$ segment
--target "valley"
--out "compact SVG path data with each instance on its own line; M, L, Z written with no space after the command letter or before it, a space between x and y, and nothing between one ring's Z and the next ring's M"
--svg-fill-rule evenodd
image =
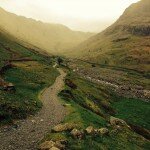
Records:
M117 21L112 25L102 32L97 34L74 31L63 25L59 24L46 23L10 13L0 8L0 150L150 150L150 144L150 54L150 0L142 0L128 7Z

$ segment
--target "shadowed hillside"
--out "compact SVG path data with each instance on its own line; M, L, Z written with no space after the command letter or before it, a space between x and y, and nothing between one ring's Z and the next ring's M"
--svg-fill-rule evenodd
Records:
M30 19L7 12L4 10L0 8L0 27L2 28L9 33L20 40L22 40L33 45L42 48L40 49L44 49L51 53L55 53L55 54L61 51L61 52L65 49L71 48L82 42L88 38L93 34L89 33L77 32L71 30L65 26L58 24L53 24L43 23L39 21L36 21L32 19Z
M140 2L133 4L128 8L125 11L121 17L111 26L102 32L92 37L78 46L78 47L74 48L74 53L69 54L69 57L71 54L71 56L79 58L84 59L97 63L114 66L118 66L133 69L137 69L135 70L146 72L150 71L150 68L148 67L150 54L150 1L148 0L141 0Z

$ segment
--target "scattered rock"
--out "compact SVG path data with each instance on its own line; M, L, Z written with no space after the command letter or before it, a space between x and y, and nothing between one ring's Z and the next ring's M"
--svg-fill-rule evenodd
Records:
M84 135L85 134L77 129L73 129L71 132L71 135L75 138L77 138L82 139Z
M63 140L59 140L60 143L65 145L69 143L68 142L66 139L61 139Z
M8 83L4 85L3 89L6 91L14 91L15 93L16 89L14 85L13 84L13 83Z
M48 150L60 150L60 149L56 147L53 147Z
M39 150L50 150L53 146L54 148L55 142L51 141L50 141L46 141L39 146L40 147Z
M119 125L120 126L124 126L129 127L125 121L121 119L113 117L112 115L110 118L110 124L113 126L115 126Z
M55 143L55 147L56 147L62 150L65 149L66 146L59 141L56 141Z
M50 149L55 150L64 150L66 146L64 145L67 144L63 142L65 141L55 141L57 142L51 141L46 141L39 146L39 150L52 150Z
M63 104L64 107L71 106L71 104Z
M145 97L150 98L150 91L148 90L144 90L144 96L147 96Z
M35 120L31 120L32 123L36 123L36 121Z
M90 126L86 128L86 132L89 134L93 134L95 131L94 132L94 127L92 126Z
M122 130L121 126L117 125L116 127L115 125L115 130L116 128L119 132L120 131Z
M66 131L70 131L76 127L76 125L74 124L66 123L64 124L59 124L55 126L52 130L52 132L59 132Z
M109 130L106 128L102 128L98 129L98 132L102 135L108 135L109 134Z

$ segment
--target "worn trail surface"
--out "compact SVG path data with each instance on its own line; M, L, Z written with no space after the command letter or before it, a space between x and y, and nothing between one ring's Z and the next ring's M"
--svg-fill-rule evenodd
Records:
M65 111L64 107L60 104L59 99L57 95L61 89L62 89L64 84L63 79L64 78L66 74L60 69L58 69L60 73L60 76L58 77L53 85L45 90L41 95L41 99L43 103L43 107L40 112L36 115L25 120L20 121L18 122L16 127L1 128L0 131L0 150L36 150L39 140L41 140L48 130L53 126L57 124L62 121L65 115Z

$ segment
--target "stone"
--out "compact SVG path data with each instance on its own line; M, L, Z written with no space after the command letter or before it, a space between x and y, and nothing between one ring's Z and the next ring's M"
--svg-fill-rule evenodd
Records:
M116 128L119 132L120 131L122 130L121 126L117 125L116 127L115 125L115 130Z
M32 123L36 123L36 121L35 120L31 120Z
M68 140L66 139L62 139L58 141L60 142L60 143L65 145L68 144Z
M62 141L56 141L54 146L62 150L65 149L66 146L65 145L60 142Z
M55 126L52 130L52 132L58 132L67 131L71 131L73 129L75 129L73 128L77 125L73 124L66 123L64 124L59 124Z
M55 142L51 141L46 141L39 146L39 150L50 150L55 144Z
M93 134L94 132L94 127L92 126L90 126L86 128L86 132L89 134Z
M71 106L71 104L63 104L64 107Z
M129 127L125 121L121 119L113 117L112 115L110 118L110 124L113 126L117 126L117 125L121 126L125 126Z
M98 129L98 132L102 135L108 135L109 134L109 130L106 128L102 128Z
M82 139L84 134L84 133L78 130L79 129L74 129L71 131L71 135L75 138L77 138Z
M53 147L48 150L60 150L60 149L56 147Z

